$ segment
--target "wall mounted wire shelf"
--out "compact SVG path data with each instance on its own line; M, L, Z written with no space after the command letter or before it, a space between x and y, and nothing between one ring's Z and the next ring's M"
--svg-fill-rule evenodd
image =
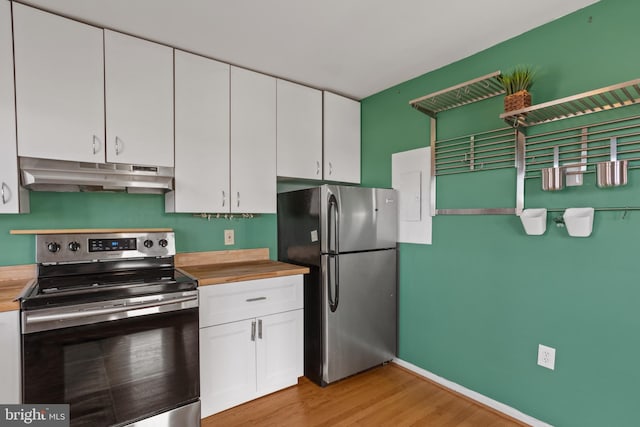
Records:
M613 85L552 101L501 114L500 118L515 127L522 126L530 126L593 113L631 105L640 102L640 78L630 81Z
M500 71L496 71L487 75L473 79L468 81L421 97L410 101L409 104L414 108L433 118L440 112L500 95L506 93L498 79L501 73Z

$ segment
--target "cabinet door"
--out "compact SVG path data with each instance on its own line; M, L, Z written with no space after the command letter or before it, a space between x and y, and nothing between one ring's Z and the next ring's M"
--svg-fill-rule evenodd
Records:
M229 84L229 65L188 53L176 50L175 55L175 191L167 194L167 211L176 212L229 212Z
M231 67L231 201L231 212L242 213L276 213L276 80L272 77L235 67Z
M264 395L289 386L297 384L298 377L302 375L303 353L303 310L295 310L258 318L258 327L256 351L257 379L257 387L258 395Z
M0 401L4 404L19 404L21 399L20 394L21 386L20 388L21 377L20 350L21 346L20 341L19 311L0 312L0 368L2 372L0 386Z
M277 175L283 177L322 180L322 92L318 90L282 80L277 80Z
M173 49L165 46L105 29L105 82L107 162L126 163L144 165L173 167Z
M204 328L200 330L200 356L201 412L203 418L254 398L256 386L255 342L252 338L252 324L256 321L252 319Z
M352 183L360 183L360 148L361 138L360 115L360 103L344 97L324 91L324 116L323 120L324 138L323 144L324 154L324 180Z
M16 131L14 85L14 79L11 12L11 3L3 0L0 4L0 213L17 213L21 212L20 200L22 195L19 187L16 146ZM23 201L28 201L28 195L24 195ZM25 205L23 211L29 211Z
M101 29L31 8L18 3L13 3L16 85L16 92L18 152L20 156L89 162L104 163L104 90L103 33Z

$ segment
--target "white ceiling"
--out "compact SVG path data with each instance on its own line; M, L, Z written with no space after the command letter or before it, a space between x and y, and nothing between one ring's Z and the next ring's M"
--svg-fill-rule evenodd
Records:
M28 4L95 24L177 47L229 63L359 99L458 60L598 1L596 0L408 0L115 0L24 0Z

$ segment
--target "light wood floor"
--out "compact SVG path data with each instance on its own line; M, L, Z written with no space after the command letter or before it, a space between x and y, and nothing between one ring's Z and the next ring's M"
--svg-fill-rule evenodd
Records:
M476 427L507 427L523 425L464 398L393 364L389 364L332 384L324 388L319 387L305 378L297 385L209 417L202 421L201 427L256 426L293 426L297 427L316 426L383 426Z

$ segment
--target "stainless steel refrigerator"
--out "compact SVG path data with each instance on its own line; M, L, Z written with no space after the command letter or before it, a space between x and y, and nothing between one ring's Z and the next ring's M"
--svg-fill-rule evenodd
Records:
M391 360L396 355L397 331L397 291L396 258L397 224L397 194L394 190L330 185L278 194L278 259L282 261L308 266L311 272L305 276L304 295L304 375L322 386Z

